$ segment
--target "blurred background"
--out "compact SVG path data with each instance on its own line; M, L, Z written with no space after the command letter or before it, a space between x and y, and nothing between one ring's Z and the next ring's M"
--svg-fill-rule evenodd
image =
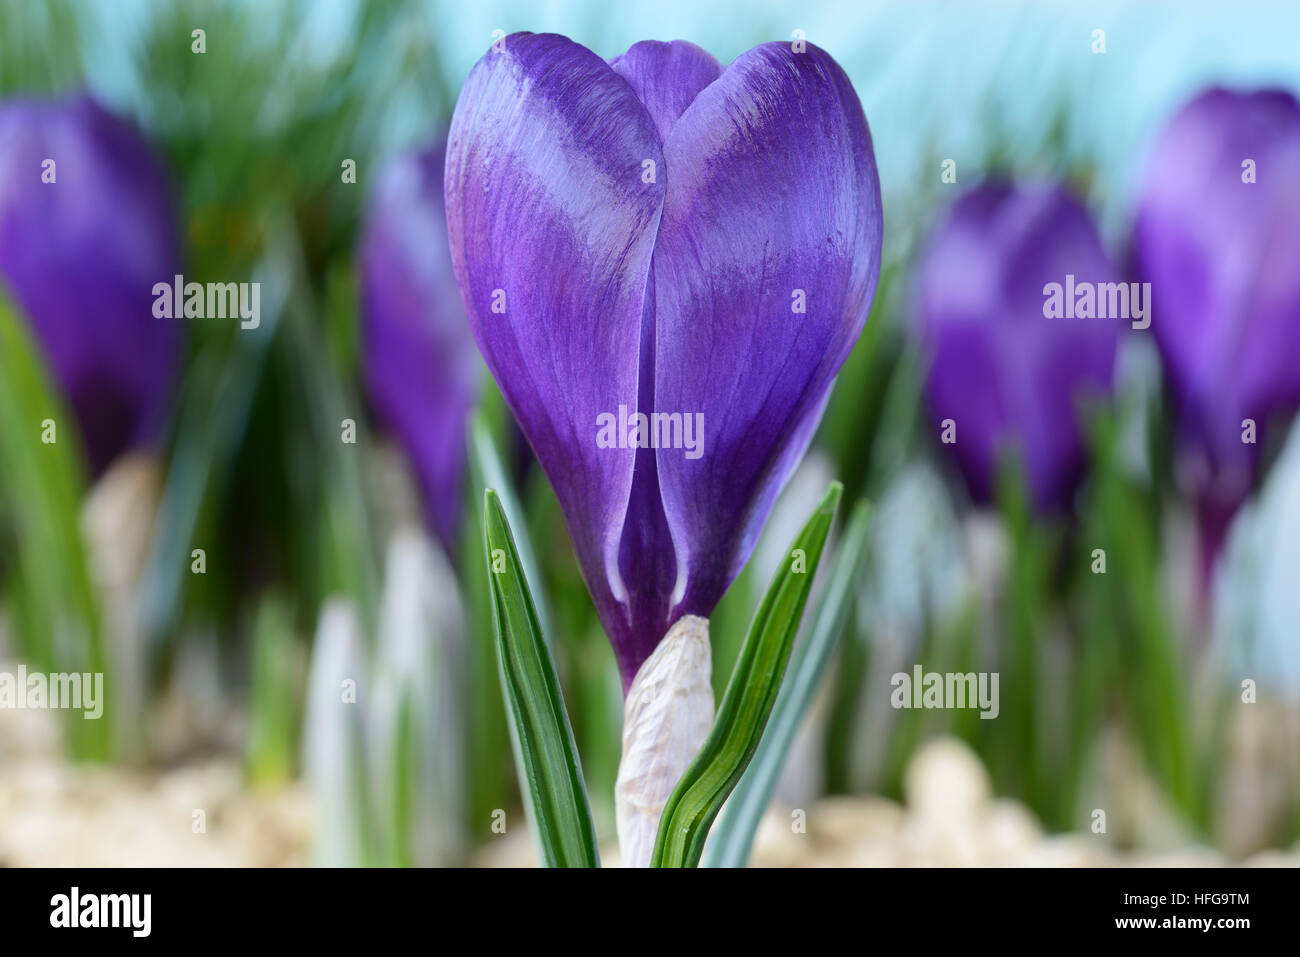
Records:
M832 478L875 507L854 611L828 678L801 730L752 859L767 864L933 864L1293 861L1300 828L1300 308L1300 110L1265 89L1300 94L1300 10L1289 4L1131 3L597 2L0 0L0 671L103 672L105 716L0 707L0 864L521 864L531 860L492 650L479 512L484 484L507 487L536 555L540 593L602 840L611 841L622 700L615 662L585 591L554 497L477 355L451 275L442 211L441 146L461 82L500 31L559 32L610 58L640 39L691 39L725 64L757 43L803 36L832 53L854 82L872 129L885 205L885 260L871 319L837 384L815 444L779 502L754 557L713 618L715 686L722 690L749 618L787 544ZM1153 283L1153 324L1042 318L1041 282L1067 273ZM1001 714L891 707L892 674L998 671ZM152 285L259 282L258 319L157 317ZM1249 204L1219 194L1246 184L1244 158L1259 163ZM791 810L806 810L807 833L791 832Z

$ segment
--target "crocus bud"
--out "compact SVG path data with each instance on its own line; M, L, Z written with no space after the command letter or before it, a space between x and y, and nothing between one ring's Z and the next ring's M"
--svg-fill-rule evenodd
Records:
M1097 288L1122 279L1103 249L1095 227L1082 205L1060 186L991 184L976 188L959 199L935 229L921 257L916 276L916 322L930 362L924 391L936 438L954 458L975 501L988 504L995 496L1001 455L1011 446L1018 453L1033 504L1041 511L1065 506L1085 464L1079 402L1088 395L1110 391L1120 327L1130 324L1124 317L1096 317ZM1075 309L1075 290L1093 290L1093 316L1080 315ZM1054 290L1070 300L1060 316L1049 296Z
M0 105L0 286L7 286L40 345L53 378L76 414L90 465L97 475L121 451L156 438L175 379L182 331L176 321L153 316L154 284L173 282L178 258L173 211L163 170L136 129L84 97L64 102L8 101Z
M622 755L615 788L617 829L622 864L627 867L648 867L665 803L709 733L714 717L708 620L686 615L674 624L636 674L625 700Z
M476 397L478 360L452 270L443 200L443 150L441 146L397 159L383 170L369 199L360 257L364 385L378 421L393 433L406 451L419 482L426 512L445 548L454 545L462 505L460 493L466 464L465 421Z
M625 689L673 623L688 615L707 618L745 565L778 493L811 442L834 381L866 321L879 273L883 223L877 170L868 124L849 78L827 53L810 44L769 43L753 48L725 67L693 43L641 41L610 61L563 37L520 33L503 38L472 70L461 92L449 133L446 175L447 221L455 273L480 350L555 491L589 589L619 664Z
M1279 425L1300 403L1300 102L1282 90L1238 93L1215 88L1195 98L1175 115L1156 141L1141 190L1134 235L1134 259L1139 278L1151 283L1155 307L1152 331L1160 351L1180 421L1178 474L1186 489L1199 500L1209 553L1216 551L1229 517L1252 488L1269 427Z

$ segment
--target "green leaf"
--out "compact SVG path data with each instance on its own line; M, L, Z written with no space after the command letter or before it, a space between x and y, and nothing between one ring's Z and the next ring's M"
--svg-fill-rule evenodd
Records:
M79 522L84 485L75 420L48 380L41 354L0 289L0 510L10 523L17 541L15 561L16 634L20 652L40 669L52 671L102 673L111 704L114 686L101 628L97 601L89 576ZM109 758L113 743L111 706L98 720L84 720L78 713L66 724L73 754L86 759ZM42 442L43 421L53 420L55 442Z
M189 574L192 549L204 546L202 531L221 519L220 506L230 483L279 322L280 309L265 310L260 327L202 347L188 367L177 400L175 440L167 468L168 477L159 508L150 554L143 578L140 602L142 627L156 650L162 650L179 627L183 616L186 588L191 587Z
M1199 758L1191 730L1195 725L1188 705L1193 699L1180 648L1161 597L1158 530L1153 524L1151 503L1124 474L1119 458L1119 430L1113 416L1098 415L1092 424L1095 495L1089 517L1097 529L1094 541L1105 545L1110 566L1108 574L1089 576L1111 618L1116 649L1111 656L1112 667L1122 660L1123 668L1109 680L1125 691L1135 729L1152 773L1175 808L1183 814L1189 824L1204 831L1208 826L1208 810L1197 782Z
M745 771L710 842L705 867L744 867L749 859L753 839L788 756L793 739L820 686L847 622L866 545L870 506L862 500L854 508L835 558L830 580L812 620L810 631L793 655L788 679L783 682L768 723L749 766Z
M298 742L297 718L300 712L300 688L296 678L297 661L291 609L284 599L276 595L268 595L259 602L252 630L252 666L248 744L245 758L247 779L254 786L272 788L285 786L294 775Z
M470 465L475 482L479 488L489 488L495 491L511 528L519 530L516 546L527 584L534 599L536 611L542 634L548 638L552 634L551 617L534 550L528 536L524 513L515 497L487 425L480 413L474 413L469 424Z
M476 835L487 837L494 810L511 805L515 799L511 749L496 649L490 582L480 574L463 574L462 580L472 634L466 664L467 693L463 696L466 743L465 808L467 828ZM482 489L493 488L501 499L507 518L518 531L517 545L527 576L532 573L527 556L529 540L528 527L520 522L513 492L493 439L503 433L512 417L492 378L484 376L477 408L467 425L469 480L466 484L463 521L468 529L484 525ZM482 568L487 560L483 535L463 534L460 543L459 568L469 570ZM534 601L546 599L540 581L527 577ZM544 604L538 607L538 618L544 635L551 634Z
M509 740L497 657L490 581L480 571L487 562L483 535L466 533L461 536L459 563L470 628L465 667L465 693L462 697L462 720L467 760L463 784L465 814L464 825L468 832L478 837L488 836L494 810L513 804ZM476 480L467 484L466 497L474 497L465 506L467 529L483 527L482 496L468 490L482 487Z
M755 752L777 698L818 563L843 490L841 484L835 481L791 547L792 560L778 571L756 612L710 733L699 754L678 783L663 810L651 866L664 867L697 866L710 828L726 799L740 779Z
M554 665L537 617L535 606L500 497L490 488L485 493L484 516L488 576L491 586L497 650L503 689L520 780L540 858L546 866L599 866L598 849L582 772Z

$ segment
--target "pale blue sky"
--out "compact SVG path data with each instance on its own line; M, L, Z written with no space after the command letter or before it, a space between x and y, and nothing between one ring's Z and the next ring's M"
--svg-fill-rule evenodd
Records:
M563 33L609 58L641 39L690 39L726 62L758 42L789 39L796 28L836 57L856 84L872 129L887 198L906 196L920 180L934 181L933 156L954 158L963 181L970 182L995 147L1025 171L1055 173L1036 164L1035 151L1056 115L1065 114L1068 155L1098 167L1100 187L1091 198L1112 232L1120 229L1132 184L1150 139L1177 104L1211 82L1239 86L1280 85L1300 93L1300 4L1267 0L1228 4L1179 0L1076 2L1072 0L953 0L949 2L880 2L876 0L640 0L434 0L421 6L410 35L432 40L449 79L456 87L490 44L493 30ZM160 0L86 1L101 19L101 35L88 39L93 85L110 101L131 100L125 52ZM362 0L322 0L304 4L309 22L286 57L327 58L348 36ZM391 98L392 121L383 125L395 147L430 136L437 122L401 94ZM1107 53L1092 54L1092 30L1105 29ZM285 0L231 0L257 10Z

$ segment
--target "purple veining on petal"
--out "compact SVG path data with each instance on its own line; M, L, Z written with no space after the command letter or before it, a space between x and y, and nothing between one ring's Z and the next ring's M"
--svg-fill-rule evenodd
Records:
M99 474L115 456L130 447L154 441L164 423L184 333L178 320L153 317L154 284L172 282L179 263L174 211L164 171L135 127L108 113L87 96L60 102L13 100L0 104L0 275L35 334L54 378L76 415L92 471ZM54 160L52 183L42 182L45 160Z
M722 66L707 51L686 41L642 41L635 44L625 53L610 60L611 69L627 80L653 121L662 143L666 141L674 125L703 89L716 80L722 74Z

